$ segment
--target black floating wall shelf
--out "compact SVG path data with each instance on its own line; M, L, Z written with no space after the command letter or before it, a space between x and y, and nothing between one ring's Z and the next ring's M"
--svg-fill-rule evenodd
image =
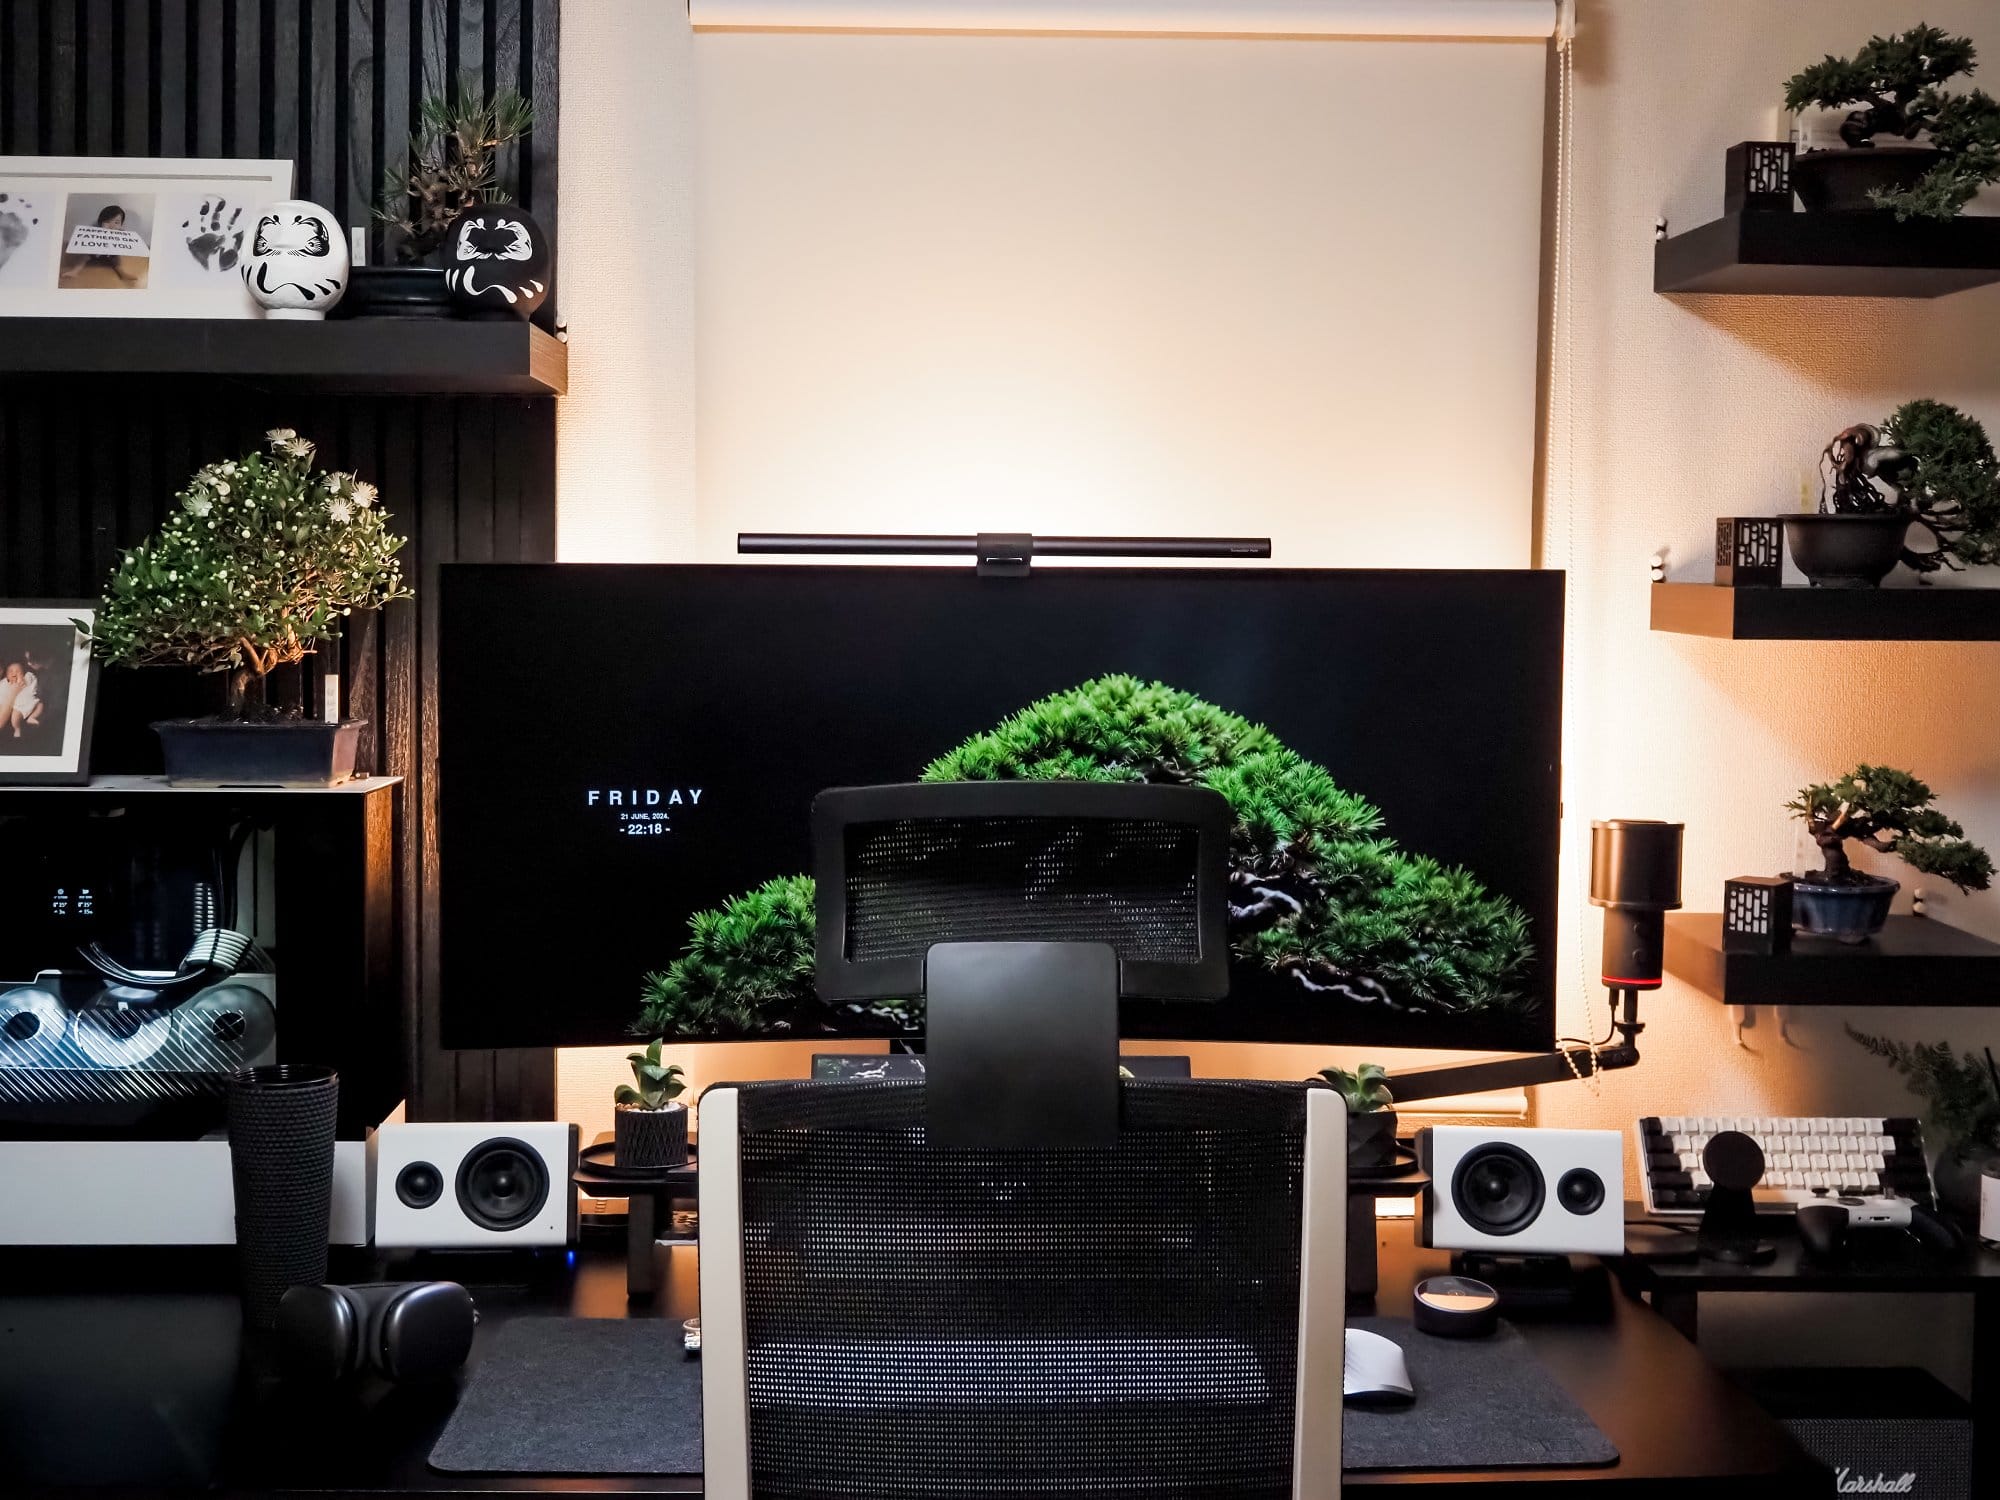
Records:
M2000 588L1899 587L1869 590L1826 589L1803 586L1734 588L1700 583L1656 583L1651 585L1650 624L1654 631L1740 640L2000 641Z
M1891 214L1747 212L1729 215L1655 243L1654 291L1672 293L1931 298L2000 280L2000 217L1963 216L1949 221L1914 220L1899 224Z
M356 318L321 321L17 318L0 320L0 381L83 375L201 376L239 380L250 384L336 392L559 396L567 387L567 346L548 332L520 320Z
M1666 915L1665 967L1668 972L1729 1004L1780 1004L1800 1006L1989 1006L2000 1002L2000 946L1932 919L1909 916L1892 916L1882 932L1865 944L1848 946L1825 938L1795 936L1790 952L1777 955L1724 951L1721 914L1676 912Z

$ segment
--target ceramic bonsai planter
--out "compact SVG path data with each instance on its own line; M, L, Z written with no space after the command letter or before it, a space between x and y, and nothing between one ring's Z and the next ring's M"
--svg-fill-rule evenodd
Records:
M225 786L330 787L353 777L360 729L369 721L354 718L333 723L308 719L250 722L214 719L159 721L152 726L160 736L168 782L177 786Z
M666 1168L685 1165L688 1159L688 1112L684 1105L674 1103L656 1110L619 1106L614 1110L614 1160L619 1167Z
M1801 203L1811 212L1881 212L1870 197L1871 190L1896 191L1911 189L1938 161L1941 153L1929 147L1874 146L1808 152L1795 157L1791 166L1791 182Z
M364 265L351 268L345 295L332 315L337 318L378 317L440 319L454 316L443 269L431 266L391 265Z
M1883 928L1900 882L1885 877L1861 876L1839 884L1816 882L1812 876L1794 878L1794 928L1802 933L1830 937L1844 944L1861 944Z
M1795 563L1815 587L1857 589L1876 588L1901 559L1911 517L1901 512L1877 515L1847 514L1788 514L1783 516L1787 544Z

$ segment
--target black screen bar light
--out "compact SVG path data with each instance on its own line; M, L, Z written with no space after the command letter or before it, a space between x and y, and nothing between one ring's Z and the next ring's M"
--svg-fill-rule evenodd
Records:
M737 552L744 555L927 556L966 556L975 560L981 573L1026 573L1034 557L1109 558L1161 560L1216 559L1267 559L1273 553L1270 538L1039 536L1022 533L926 534L852 534L738 533Z

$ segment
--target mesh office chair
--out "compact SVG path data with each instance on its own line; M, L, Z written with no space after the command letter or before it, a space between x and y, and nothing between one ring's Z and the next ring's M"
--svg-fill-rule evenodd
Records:
M705 1491L714 1500L986 1500L1114 1495L1185 1500L1338 1496L1344 1314L1345 1106L1325 1087L1248 1082L1117 1081L1116 997L1221 991L1221 799L1187 789L1001 784L875 789L824 795L814 814L821 886L819 980L827 994L926 993L932 1057L927 1082L788 1082L711 1088L701 1100ZM1088 1088L1104 1083L1115 1126L1104 1140L1038 1139L1003 1121L988 1139L940 1139L938 1124L963 1133L964 1111L934 1109L941 1091L980 1093L993 1083L990 1053L1014 1043L1017 1092L1068 1072ZM986 1024L1046 999L1044 980L1093 1017L1084 1027ZM1061 1090L1044 1090L1043 1106L1062 1110Z

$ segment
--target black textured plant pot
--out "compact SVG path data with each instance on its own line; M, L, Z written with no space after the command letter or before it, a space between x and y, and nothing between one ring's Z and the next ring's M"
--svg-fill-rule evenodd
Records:
M1830 937L1847 944L1861 944L1883 928L1900 882L1885 877L1859 876L1851 883L1831 884L1817 883L1809 876L1794 878L1793 926L1800 932Z
M1938 162L1940 153L1933 148L1877 146L1811 152L1795 156L1791 168L1791 181L1800 201L1807 210L1818 212L1882 212L1869 197L1871 190L1896 191L1911 188Z
M1801 514L1783 516L1787 544L1795 563L1815 587L1857 589L1876 588L1900 560L1910 522L1907 513L1879 515Z
M229 1080L226 1109L234 1193L236 1236L245 1327L261 1331L275 1328L279 1300L290 1286L321 1284L327 1276L338 1080L331 1068L281 1064L238 1071Z
M158 721L152 726L160 736L168 781L175 785L283 786L308 787L337 785L353 777L359 734L367 719L351 719L333 723L308 719L250 722L216 719Z
M330 315L336 318L375 317L416 318L450 318L453 312L442 269L434 266L383 265L352 267L346 293Z
M620 1107L615 1110L614 1129L614 1158L617 1165L627 1167L676 1167L685 1165L688 1159L688 1113L684 1105L674 1104L660 1111Z
M1348 1122L1348 1138L1347 1153L1349 1166L1357 1168L1384 1168L1395 1163L1397 1116L1394 1110L1379 1110L1350 1115Z

